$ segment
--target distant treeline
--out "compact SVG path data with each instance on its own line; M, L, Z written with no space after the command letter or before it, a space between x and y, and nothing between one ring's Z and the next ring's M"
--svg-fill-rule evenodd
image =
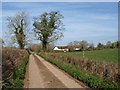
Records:
M96 50L107 49L111 49L109 48L113 49L111 48L116 48L120 47L120 41L111 42L111 41L106 42L106 44L99 43L96 45L92 43L88 43L88 42L84 40L82 41L74 41L67 44L69 45L64 46L60 46L64 48L64 47L69 49L69 51L84 51L82 50L87 51ZM32 51L34 51L38 52L42 50L42 44L35 44L33 45L32 45L28 48ZM54 44L49 44L47 47L48 51L53 51L53 50L55 46Z
M96 47L93 43L88 43L88 42L84 40L82 41L74 41L69 43L68 46L68 47L70 51L74 51L76 47L77 48L80 49L77 51L90 50L96 50L105 49L116 48L120 47L120 41L110 42L112 41L107 41L106 44L98 43Z

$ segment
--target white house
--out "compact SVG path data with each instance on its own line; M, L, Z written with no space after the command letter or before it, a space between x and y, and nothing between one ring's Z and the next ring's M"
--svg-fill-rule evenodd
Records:
M56 46L56 48L55 46L53 50L56 51L64 51L65 52L70 50L65 46Z
M56 48L55 46L53 50L62 50L60 49L56 46Z
M76 51L80 50L80 48L74 48L75 52Z

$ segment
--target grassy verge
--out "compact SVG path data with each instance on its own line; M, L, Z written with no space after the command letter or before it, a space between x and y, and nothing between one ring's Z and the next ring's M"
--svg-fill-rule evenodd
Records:
M6 85L5 86L5 90L12 88L17 88L22 89L24 84L23 83L24 77L25 79L26 66L28 62L29 58L29 56L26 56L23 60L21 65L16 69L14 71L13 76L13 80L10 81L12 82L10 82Z
M97 76L92 74L91 73L86 71L82 69L79 69L73 65L65 63L64 63L61 61L56 59L51 56L46 55L42 53L40 54L38 54L53 64L57 66L61 69L68 73L69 74L73 77L81 81L86 84L88 84L86 85L92 88L97 88L101 89L108 90L108 87L110 89L111 88L115 88L115 90L119 89L118 88L118 84L113 82L110 80L104 80Z

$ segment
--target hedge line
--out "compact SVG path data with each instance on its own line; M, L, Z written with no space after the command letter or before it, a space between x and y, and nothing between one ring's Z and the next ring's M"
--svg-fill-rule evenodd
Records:
M92 88L95 88L104 90L113 89L117 90L119 87L120 86L116 83L112 82L112 80L104 80L97 76L92 74L91 73L79 68L79 69L73 65L72 64L64 63L61 61L57 59L52 57L53 56L46 55L42 53L39 53L41 54L37 54L41 56L53 64L57 66L61 69L68 73L69 74L73 77L81 81L86 84L88 84L86 85Z
M12 80L3 87L4 90L14 89L17 88L15 89L19 88L17 89L22 90L24 84L23 81L25 77L26 70L26 66L28 62L29 58L29 56L25 56L27 57L23 58L22 64L17 68L14 70L13 76L13 80Z

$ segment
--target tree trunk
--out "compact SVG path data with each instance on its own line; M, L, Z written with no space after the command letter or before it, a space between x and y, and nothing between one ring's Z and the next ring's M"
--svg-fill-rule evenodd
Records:
M45 42L43 42L42 46L44 51L48 50L47 49L47 43Z
M20 49L24 49L24 46L20 46Z

